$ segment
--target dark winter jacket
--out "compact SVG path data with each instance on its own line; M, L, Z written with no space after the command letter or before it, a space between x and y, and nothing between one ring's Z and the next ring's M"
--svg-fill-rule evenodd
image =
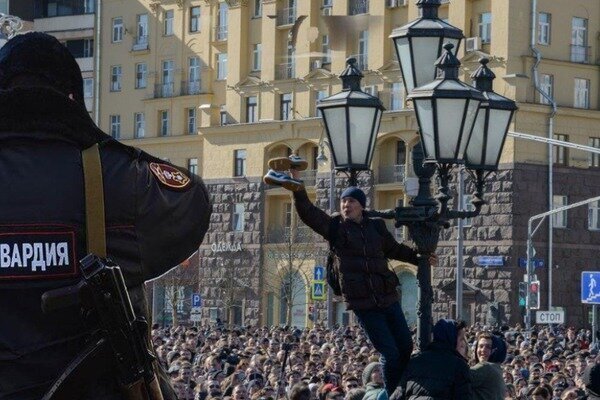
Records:
M122 144L98 130L82 106L51 89L27 88L0 92L0 265L0 399L39 399L70 361L82 350L90 330L82 324L77 305L44 314L40 306L42 294L46 291L74 284L80 279L78 261L86 255L84 194L81 150L99 142L103 176L108 257L121 266L136 314L146 316L147 306L143 289L143 282L160 275L182 262L198 249L208 227L211 210L207 191L201 179L136 149ZM94 387L84 398L120 399L108 371L97 370L97 375L82 383Z
M469 367L465 359L456 351L457 333L452 321L439 321L433 329L434 340L424 351L411 358L405 370L399 385L391 397L392 400L471 400L470 377Z
M336 267L339 272L341 290L348 309L361 309L384 308L399 300L396 288L399 282L395 273L388 268L388 259L394 259L417 265L417 259L415 251L403 244L399 244L385 227L385 223L381 219L369 218L365 214L360 224L352 221L339 218L340 222L335 232L334 249L336 257ZM330 221L332 217L313 205L308 198L305 190L294 192L295 206L298 214L302 221L317 233L326 239L330 240Z

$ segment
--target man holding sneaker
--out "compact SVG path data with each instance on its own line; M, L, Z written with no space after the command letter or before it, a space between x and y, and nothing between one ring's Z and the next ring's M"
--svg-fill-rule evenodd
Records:
M394 391L409 360L413 347L411 335L399 302L397 288L399 281L395 273L388 268L388 259L393 259L417 265L417 253L411 247L398 243L387 229L383 220L376 218L371 218L365 213L366 199L365 193L359 187L349 187L341 195L340 208L341 212L329 215L312 204L298 175L303 166L297 161L288 163L282 160L277 166L274 158L269 164L271 168L289 168L291 177L281 172L271 171L264 178L265 183L280 185L293 191L296 210L301 220L314 231L330 242L335 258L334 267L338 274L341 293L348 310L352 310L374 346L381 354L386 390L390 394ZM430 259L430 264L437 265L437 258L434 254Z

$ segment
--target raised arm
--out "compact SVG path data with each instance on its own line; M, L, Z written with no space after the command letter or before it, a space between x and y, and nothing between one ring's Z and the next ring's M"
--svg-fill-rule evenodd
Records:
M327 240L329 240L329 226L331 217L326 213L324 211L313 205L309 198L305 189L293 192L295 208L301 220L314 231L325 238Z

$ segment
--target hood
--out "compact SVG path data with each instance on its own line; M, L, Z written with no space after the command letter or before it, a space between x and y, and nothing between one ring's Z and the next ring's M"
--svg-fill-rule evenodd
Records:
M433 341L440 344L443 344L451 348L456 348L457 340L458 336L457 333L457 324L455 320L449 319L442 319L437 322L433 328Z

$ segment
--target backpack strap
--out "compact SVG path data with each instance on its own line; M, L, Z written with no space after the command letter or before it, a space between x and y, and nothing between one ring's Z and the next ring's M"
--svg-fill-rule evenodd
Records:
M101 163L98 144L97 143L82 151L82 156L84 176L86 224L87 251L100 257L106 258L106 239L103 180Z

